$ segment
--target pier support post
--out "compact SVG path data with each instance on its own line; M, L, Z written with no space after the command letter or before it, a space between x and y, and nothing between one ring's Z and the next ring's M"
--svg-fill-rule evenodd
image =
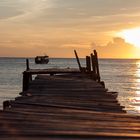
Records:
M30 69L29 66L29 59L26 59L26 70L28 71Z
M86 69L88 73L91 73L91 61L90 56L86 56Z
M4 101L3 104L3 110L5 110L5 109L10 107L11 105L10 106L10 101Z
M92 76L95 81L97 77L96 70L96 64L95 60L96 62L95 55L94 56L92 52L91 54L91 58L92 70Z
M100 82L100 75L99 68L98 57L97 52L98 51L94 50L95 62L97 75L97 81Z
M25 71L24 73L23 71L23 91L29 90L28 89L29 87L29 83L31 79L31 77L30 73L29 73Z

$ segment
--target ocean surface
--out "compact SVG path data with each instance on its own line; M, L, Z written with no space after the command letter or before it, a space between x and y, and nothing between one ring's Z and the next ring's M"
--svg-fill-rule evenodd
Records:
M106 88L108 88L110 92L111 91L115 91L119 92L118 97L119 102L124 106L128 113L140 115L140 60L129 59L100 59L99 62L100 71L102 80L105 81ZM0 107L2 110L2 105L3 101L8 100L14 99L15 97L19 96L19 94L22 90L22 73L26 68L25 58L0 58ZM78 68L77 63L75 59L65 59L61 58L57 59L54 58L50 59L50 60L49 64L45 65L35 65L34 61L35 60L31 58L29 61L30 61L30 68L69 68ZM82 66L85 66L85 59L80 59Z

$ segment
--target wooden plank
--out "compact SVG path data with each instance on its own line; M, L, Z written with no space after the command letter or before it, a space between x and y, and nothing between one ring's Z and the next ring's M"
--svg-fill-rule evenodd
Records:
M30 106L22 109L20 108L15 108L11 110L9 108L8 114L1 114L0 119L7 120L7 119L11 120L24 119L32 119L32 121L40 120L45 121L56 119L66 120L77 121L77 122L81 120L82 121L90 121L91 123L95 121L95 122L99 122L98 121L102 123L102 122L106 123L109 121L111 125L112 121L117 123L121 126L125 124L123 122L132 124L132 123L137 125L138 126L140 122L140 120L139 119L132 116L124 115L121 113L111 113L90 111L92 114L85 113L88 111L86 110L76 110L74 109L75 112L69 112L68 114L68 109L66 109L58 108L57 111L53 111L55 110L51 107L47 107L47 110L43 110L45 109L41 107L37 107L36 109ZM103 114L101 116L100 112L101 113ZM104 117L102 116L104 113ZM11 116L7 115L10 114ZM69 110L71 110L70 108ZM94 114L94 118L93 116ZM47 116L47 120L46 118ZM64 111L65 110L67 111Z
M55 74L73 74L71 73L75 74L77 73L77 74L81 72L77 69L42 69L44 70L36 69L31 69L27 71L23 71L26 73L30 73L31 75L44 74L52 74L50 73Z
M66 137L68 138L64 137L60 137L62 138L58 137L57 138L52 136L53 137L47 136L49 137L38 137L40 136L36 137L27 137L23 136L25 137L15 136L17 137L10 137L10 140L15 140L15 139L19 140L23 139L24 140L67 140L65 139L70 140L85 140L85 138L74 138ZM86 140L124 140L124 138L117 138L115 137L116 138L110 137L111 138L108 137L104 138L98 137L100 138L95 137L93 138L86 138ZM131 139L135 140L139 140L139 138L127 138L127 140L133 140ZM1 138L0 139L1 140L9 140L9 138L5 137Z
M86 110L96 111L111 112L116 112L120 113L118 112L122 113L121 112L123 113L126 112L121 109L124 107L119 106L121 107L109 106L101 106L100 104L100 107L96 105L97 106L93 105L92 106L90 105L91 106L83 105L72 105L72 103L67 105L68 104L63 105L65 104L58 104L52 103L54 104L45 103L47 104L35 103L28 103L24 102L26 103L21 104L23 103L13 103L12 102L11 107L16 108L14 107L25 108L27 106L31 106L35 107L40 106L44 107L45 110L45 107L51 107L58 108L71 109Z

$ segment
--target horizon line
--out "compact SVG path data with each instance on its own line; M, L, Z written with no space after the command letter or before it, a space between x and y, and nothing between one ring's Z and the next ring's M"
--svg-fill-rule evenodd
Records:
M14 56L0 56L0 58L14 58L27 59L32 59L36 57L32 57L20 56L22 57ZM74 57L48 57L51 59L77 59ZM130 60L128 59L135 59L133 60L139 59L140 59L140 58L105 58L99 57L99 59L121 59L119 60L123 59L121 60L126 59ZM86 59L83 57L78 57L81 59Z

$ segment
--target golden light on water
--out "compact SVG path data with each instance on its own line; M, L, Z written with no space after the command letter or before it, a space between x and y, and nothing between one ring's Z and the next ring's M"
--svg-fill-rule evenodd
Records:
M132 106L134 109L135 111L136 109L136 112L140 113L140 61L137 61L136 64L136 70L134 83L135 83L134 87L136 91L133 93L135 94L134 97L130 98L130 103L131 101Z
M124 30L118 33L117 35L125 39L126 42L131 44L135 46L136 47L140 48L140 27L138 28L136 28Z

